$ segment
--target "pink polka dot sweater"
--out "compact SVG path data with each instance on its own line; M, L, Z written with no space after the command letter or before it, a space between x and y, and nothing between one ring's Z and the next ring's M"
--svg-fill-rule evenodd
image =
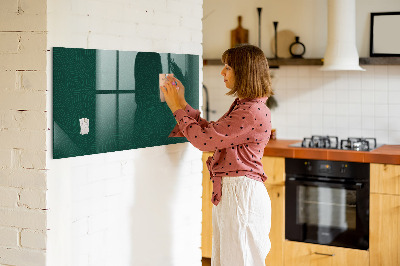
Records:
M222 197L221 181L224 176L245 176L263 182L267 179L261 161L264 150L270 138L271 122L270 109L265 105L267 97L251 99L249 98L240 100L237 97L227 112L216 122L212 121L210 122L200 117L200 111L192 108L189 104L183 109L176 110L173 114L179 121L168 137L186 137L191 144L202 151L214 151L214 155L209 157L206 163L210 174L210 178L213 183L213 193L211 201L214 205L218 205Z

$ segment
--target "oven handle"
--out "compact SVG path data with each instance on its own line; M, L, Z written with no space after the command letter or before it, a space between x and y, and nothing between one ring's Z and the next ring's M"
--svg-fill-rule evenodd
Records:
M319 185L317 184L328 185L332 184L334 185L338 185L350 188L356 189L360 189L363 187L363 183L362 182L350 183L342 182L338 182L326 181L326 182L318 180L319 181L313 181L305 180L301 178L292 177L288 177L287 180L288 181L292 181L306 185Z

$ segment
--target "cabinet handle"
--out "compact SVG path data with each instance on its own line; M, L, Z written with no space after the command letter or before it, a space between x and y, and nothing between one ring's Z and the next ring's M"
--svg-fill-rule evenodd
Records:
M335 256L335 254L328 254L324 253L314 252L314 254L319 255L331 256Z

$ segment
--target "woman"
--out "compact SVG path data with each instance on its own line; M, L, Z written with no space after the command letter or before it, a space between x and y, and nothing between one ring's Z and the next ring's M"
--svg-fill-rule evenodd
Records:
M212 210L213 236L212 265L232 266L239 265L265 265L265 259L270 249L269 235L271 220L271 204L269 196L263 183L266 179L261 162L264 149L269 140L271 127L270 111L266 105L266 100L272 93L268 64L264 53L257 47L250 45L244 45L226 50L222 56L222 61L225 65L221 72L226 87L230 90L226 95L233 95L237 97L227 112L216 122L209 122L200 117L200 111L192 109L184 100L184 88L180 81L171 77L164 87L161 87L167 103L178 123L169 137L184 136L197 148L203 151L215 151L213 156L208 158L207 163L213 185L212 201L214 205Z

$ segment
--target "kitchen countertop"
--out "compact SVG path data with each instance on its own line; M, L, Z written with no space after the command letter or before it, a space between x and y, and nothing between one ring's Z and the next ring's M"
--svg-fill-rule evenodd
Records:
M300 140L270 140L267 145L264 151L264 156L271 156L291 158L311 159L322 160L346 161L353 162L398 164L400 164L400 145L383 145L371 151L361 151L345 150L329 149L311 148L291 147L288 145L302 141Z

